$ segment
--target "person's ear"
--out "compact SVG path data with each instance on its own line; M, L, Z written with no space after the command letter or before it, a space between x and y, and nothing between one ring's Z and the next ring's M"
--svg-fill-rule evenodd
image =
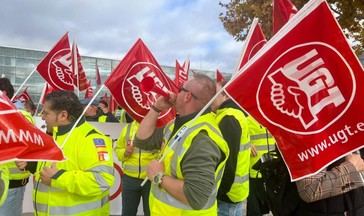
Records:
M69 115L67 111L62 111L58 114L59 116L59 120L65 121L68 120Z

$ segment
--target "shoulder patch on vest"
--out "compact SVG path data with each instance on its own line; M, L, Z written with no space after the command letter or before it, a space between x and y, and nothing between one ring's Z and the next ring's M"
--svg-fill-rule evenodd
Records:
M104 139L100 138L94 138L93 141L95 145L97 148L100 147L105 147L105 143Z

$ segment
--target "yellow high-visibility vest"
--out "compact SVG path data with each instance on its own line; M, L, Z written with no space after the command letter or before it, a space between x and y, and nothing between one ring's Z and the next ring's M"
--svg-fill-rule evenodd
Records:
M217 215L217 203L216 199L217 191L221 181L225 164L229 154L229 149L219 130L215 120L215 116L212 112L199 117L193 122L188 122L181 126L181 127L170 140L168 135L165 136L165 142L168 144L163 148L163 152L166 156L164 160L165 174L168 176L172 176L177 179L184 180L181 169L181 162L183 159L185 154L190 147L195 136L201 131L206 131L207 135L213 140L225 156L224 160L218 165L215 171L215 187L204 208L200 210L194 210L192 207L181 202L176 199L163 189L152 183L149 202L150 206L151 215L159 215L164 216L168 215L175 216L185 215L212 216ZM177 138L177 143L171 148L171 143ZM181 137L177 137L185 130L186 130L184 135ZM173 128L174 124L169 126ZM172 129L168 129L167 130L172 131Z
M99 216L109 215L109 190L113 184L114 180L114 175L112 149L112 144L110 139L97 130L86 121L76 127L72 132L68 140L64 145L63 150L66 160L61 162L56 162L56 168L62 172L58 177L53 177L51 181L51 186L44 184L39 180L40 176L39 172L46 166L50 167L52 162L38 162L37 172L35 175L35 181L33 193L33 198L35 206L35 210L39 216L46 215L56 215ZM64 134L60 134L56 126L53 131L54 138L59 145L61 145L70 132Z
M241 128L240 147L237 160L235 175L234 181L227 195L232 202L240 202L244 200L248 197L249 191L249 185L250 151L250 142L249 129L248 122L243 112L240 110L232 108L225 108L221 109L218 109L216 113L216 120L218 125L225 116L232 116L238 121ZM229 153L232 154L232 152Z
M125 157L124 155L127 145L133 145L133 141L136 133L139 127L139 123L137 121L133 121L133 122L126 125L122 130L117 142L115 149L118 159L122 162L123 172L127 175L136 178L143 179L147 176L146 171L147 166L152 160L157 159L159 155L159 151L150 151L144 150L134 147L133 152L129 157Z

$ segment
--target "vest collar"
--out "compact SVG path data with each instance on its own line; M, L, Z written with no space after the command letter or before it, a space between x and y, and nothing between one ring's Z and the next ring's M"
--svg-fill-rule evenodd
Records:
M224 101L219 107L218 109L231 108L233 108L241 110L241 108L231 99L227 99L229 100Z
M175 134L175 133L180 127L194 118L199 112L195 112L185 116L181 116L177 115L175 120L174 122L174 126L173 131L171 137ZM202 115L204 115L211 112L211 109L209 108L207 108Z
M65 134L69 132L72 128L75 122L73 122L67 125L59 126L58 125L57 135L60 136ZM86 121L84 117L83 116L77 125L77 127L84 123Z

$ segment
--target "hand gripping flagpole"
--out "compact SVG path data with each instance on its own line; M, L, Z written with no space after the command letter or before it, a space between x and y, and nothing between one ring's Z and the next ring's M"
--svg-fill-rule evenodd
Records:
M23 87L27 81L28 81L31 76L36 70L36 68L33 69L33 70L23 82L19 87L16 92L11 99L11 101L14 99Z

